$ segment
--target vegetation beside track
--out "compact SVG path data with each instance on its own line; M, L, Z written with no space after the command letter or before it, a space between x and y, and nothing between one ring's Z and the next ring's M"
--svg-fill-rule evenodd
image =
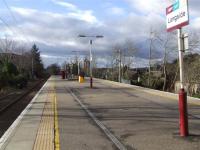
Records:
M9 52L6 50L2 53L0 53L0 97L5 96L3 95L8 95L14 92L20 92L30 84L30 86L39 80L44 79L48 77L47 73L45 71L43 64L41 60L39 48L34 44L30 50L25 53L20 54L12 53L14 52Z

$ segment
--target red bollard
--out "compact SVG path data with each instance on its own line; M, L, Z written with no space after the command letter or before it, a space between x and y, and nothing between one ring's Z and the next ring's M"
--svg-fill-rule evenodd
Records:
M187 105L187 93L183 90L185 89L180 89L179 94L179 106L180 120L179 125L180 123L180 136L184 137L189 135L188 126L188 120Z
M90 79L90 88L93 88L93 80L91 76Z
M65 71L61 71L62 79L65 79Z

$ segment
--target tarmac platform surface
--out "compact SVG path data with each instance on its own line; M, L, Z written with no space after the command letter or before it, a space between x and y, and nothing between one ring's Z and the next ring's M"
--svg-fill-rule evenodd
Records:
M61 80L59 76L52 76L45 84L27 107L0 139L0 150L117 150L115 149L125 150L200 150L200 100L190 100L188 105L189 121L189 136L185 138L179 136L179 121L178 98L171 98L168 93L160 93L155 91L151 93L148 89L143 90L134 86L126 86L122 84L119 86L115 83L94 79L94 88L89 88L89 80L81 84L76 81Z

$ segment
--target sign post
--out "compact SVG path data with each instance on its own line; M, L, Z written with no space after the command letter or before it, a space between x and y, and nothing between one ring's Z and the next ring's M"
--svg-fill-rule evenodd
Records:
M184 42L184 36L182 33L182 27L188 25L189 23L188 1L189 0L176 0L176 2L170 6L166 8L167 30L169 32L173 31L173 30L177 29L178 41L179 58L180 76L180 80L181 88L179 92L179 106L180 120L179 124L180 130L180 136L184 137L189 135L188 127L188 123L187 104L187 94L184 88L184 82L183 59L184 47L185 49Z

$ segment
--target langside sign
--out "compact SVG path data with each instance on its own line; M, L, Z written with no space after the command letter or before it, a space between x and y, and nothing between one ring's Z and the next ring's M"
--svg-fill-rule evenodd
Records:
M167 30L168 32L172 31L176 29L178 29L189 24L189 20L188 5L188 0L177 0L174 4L166 8L167 24Z

